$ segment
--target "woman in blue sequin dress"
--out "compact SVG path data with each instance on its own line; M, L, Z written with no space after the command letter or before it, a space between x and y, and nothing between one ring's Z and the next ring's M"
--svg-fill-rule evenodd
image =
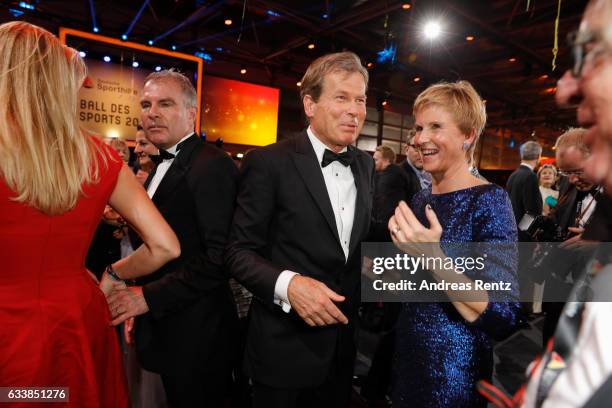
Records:
M443 83L431 86L415 100L414 108L416 133L414 141L421 151L425 169L432 174L432 187L422 191L413 198L410 208L402 201L388 224L395 244L440 243L435 246L448 257L457 256L457 250L471 251L467 246L449 248L452 243L475 242L487 245L488 256L485 270L479 273L478 279L509 282L513 288L506 296L493 302L486 291L477 300L439 303L404 303L396 327L396 351L394 363L393 408L410 407L486 407L486 401L477 393L476 384L480 379L491 379L493 366L492 339L506 337L519 327L521 321L516 277L517 255L516 247L517 231L510 202L505 191L500 187L473 176L468 167L477 140L486 122L486 115L483 102L469 82L461 81L456 83ZM471 282L475 275L456 275L456 279ZM435 272L427 272L439 281ZM511 243L495 246L490 243Z

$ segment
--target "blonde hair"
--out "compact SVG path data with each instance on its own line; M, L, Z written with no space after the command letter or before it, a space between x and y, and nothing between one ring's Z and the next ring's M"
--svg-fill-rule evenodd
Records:
M395 163L396 158L396 154L393 150L393 149L388 146L384 145L381 145L376 148L376 151L380 152L383 158L387 160L391 163Z
M301 81L300 95L302 99L309 94L316 103L318 101L323 89L323 83L326 75L335 72L344 72L348 74L357 73L362 75L367 89L369 77L368 71L362 64L359 58L354 52L344 52L328 54L318 58L310 64Z
M64 45L48 31L25 22L11 22L0 25L0 172L7 184L16 194L14 201L25 203L49 215L61 214L73 208L82 192L82 183L91 183L98 179L98 164L94 155L96 148L93 139L80 130L77 115L77 94L86 74L86 66L76 51Z
M553 165L548 163L543 165L542 165L537 172L537 177L539 182L541 175L541 174L545 169L549 169L553 171L554 175L555 180L556 179L558 174L557 168Z
M453 115L460 131L466 135L470 135L475 131L475 138L472 144L468 148L466 152L466 157L469 163L473 163L473 156L477 142L486 124L486 112L485 105L479 95L470 83L464 80L451 83L443 82L429 86L416 99L413 106L413 114L415 115L420 111L433 105L445 108L450 113Z
M127 163L129 161L130 151L129 153L129 148L127 143L121 139L117 138L113 138L108 141L109 145L122 156L123 160ZM127 157L128 158L123 158L123 153L126 153Z
M557 155L562 154L566 149L570 147L574 147L581 151L585 156L589 156L591 152L589 146L587 146L584 140L587 130L583 128L570 128L565 132L559 136L555 143L554 149Z

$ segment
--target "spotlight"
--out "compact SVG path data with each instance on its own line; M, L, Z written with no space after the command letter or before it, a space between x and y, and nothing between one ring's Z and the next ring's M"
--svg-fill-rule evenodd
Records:
M546 74L544 74L540 76L540 79L543 80L547 79L549 76Z
M236 157L240 159L242 159L244 156L244 154L242 153L237 153Z
M93 27L93 32L98 33L99 32L99 28L97 27Z
M421 78L417 76L417 78L416 76L413 80L414 82L418 82L422 79Z
M104 56L103 58L104 62L109 62L111 61L111 57L107 56Z
M87 53L83 51L79 51L79 55L81 58L85 58L87 54L85 54Z
M303 86L302 85L302 82L300 81L299 81L295 84L299 87Z
M373 63L372 62L368 62L367 64L367 68L372 68L373 67Z
M152 46L154 43L154 41L153 40L149 40L148 43L148 45Z
M441 33L441 27L438 21L430 21L430 22L426 23L424 27L424 31L423 31L426 38L432 40L438 37Z
M232 25L232 20L230 19L226 19L224 22L225 25L228 26Z
M161 66L156 66L155 69L155 71L159 72L159 70L160 72L162 68L161 67Z
M309 48L307 49L311 49L311 50L315 48L315 44L311 42L312 43L309 43L307 47Z
M174 45L172 45L171 48L172 50L176 50L176 46Z
M245 66L242 66L240 70L240 74L244 75L245 74L247 73L247 70Z
M516 58L514 57L512 57L507 60L510 62L516 62Z
M126 39L127 41L127 37L128 38L126 34L122 34L121 39L125 41Z
M402 9L407 10L411 8L411 4L409 3L405 3L403 4L402 5Z
M387 100L385 100L382 102L382 106L387 106L388 103Z
M132 65L134 68L138 68L139 67L139 63L137 61L133 61Z
M476 38L475 37L471 35L467 35L469 36L466 36L466 40L468 41L472 41Z

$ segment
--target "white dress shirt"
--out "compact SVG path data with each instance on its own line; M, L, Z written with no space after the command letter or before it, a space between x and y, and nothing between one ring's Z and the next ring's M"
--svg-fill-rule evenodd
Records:
M336 160L325 167L321 166L324 153L327 148L315 135L309 126L306 132L316 154L317 161L322 172L330 201L334 214L338 235L345 257L346 262L348 259L350 242L350 238L353 226L357 191L353 175L350 166L345 166ZM297 273L289 270L285 270L278 276L275 286L274 302L283 308L284 312L289 312L291 308L288 298L287 291L290 281ZM346 147L340 152L344 152L348 149Z
M153 197L162 180L172 163L173 163L174 159L165 159L160 163L158 164L153 177L147 189L147 193L151 199ZM167 152L172 154L176 154L176 148L178 144L190 137L195 133L191 132L185 136L174 145L167 150Z

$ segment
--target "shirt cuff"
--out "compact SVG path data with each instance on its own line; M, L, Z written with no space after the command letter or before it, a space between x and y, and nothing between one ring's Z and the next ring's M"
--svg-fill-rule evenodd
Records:
M291 280L294 276L299 274L295 272L287 270L283 270L278 277L275 284L274 293L274 303L280 306L285 313L290 313L291 307L287 293L289 284Z

